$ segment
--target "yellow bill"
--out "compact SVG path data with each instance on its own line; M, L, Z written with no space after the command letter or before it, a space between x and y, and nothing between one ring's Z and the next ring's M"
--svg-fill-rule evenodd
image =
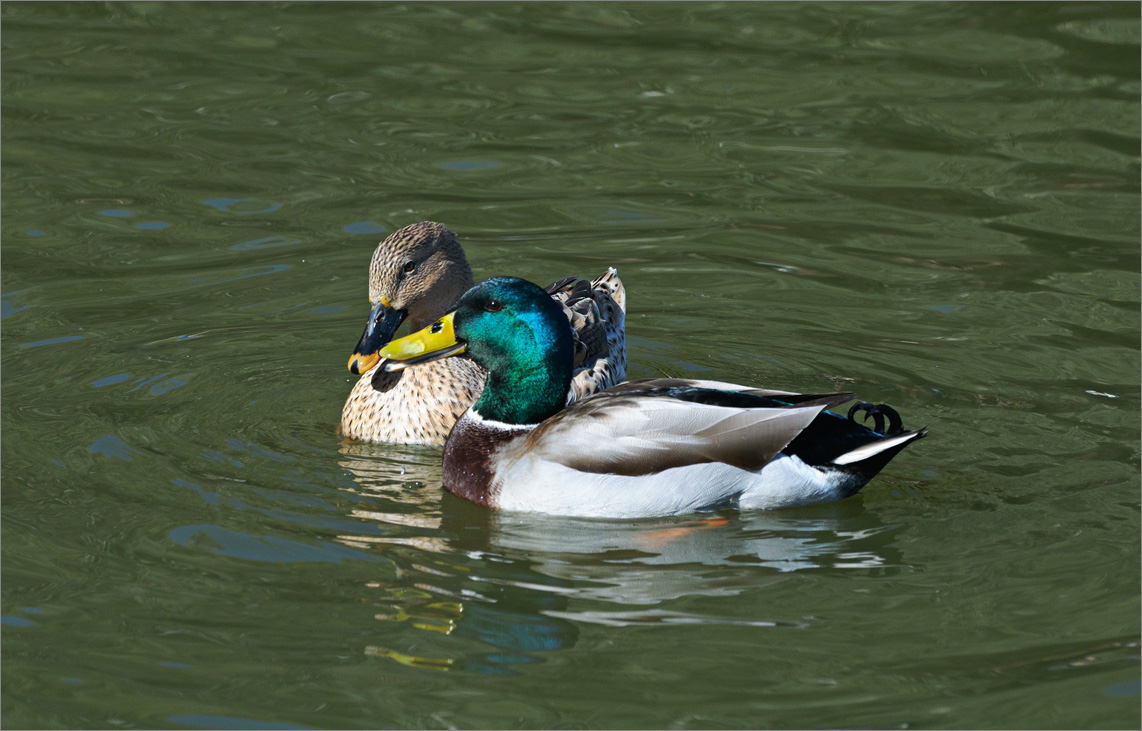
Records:
M453 313L449 313L431 325L417 332L391 342L377 352L378 358L386 360L384 368L390 372L464 353L467 345L456 338L453 325Z

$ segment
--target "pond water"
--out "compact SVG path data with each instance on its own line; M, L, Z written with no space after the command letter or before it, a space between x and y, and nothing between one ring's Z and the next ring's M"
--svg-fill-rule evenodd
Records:
M1138 728L1140 720L1140 365L1139 4L247 4L3 3L2 436L2 724L7 728L745 727ZM351 444L336 435L341 406L353 379L344 366L367 316L366 268L376 241L405 224L440 220L460 236L478 279L509 273L541 282L617 268L628 289L629 377L695 376L807 392L845 390L897 407L907 426L931 428L857 496L838 503L775 512L723 512L662 520L592 521L491 514L442 492L438 450Z

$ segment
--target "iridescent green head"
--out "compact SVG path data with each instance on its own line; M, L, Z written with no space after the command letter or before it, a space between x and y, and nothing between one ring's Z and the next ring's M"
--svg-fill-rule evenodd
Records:
M388 360L384 367L394 370L454 355L465 354L489 372L484 390L473 408L484 418L512 424L535 424L559 411L565 403L573 368L574 346L569 322L562 309L544 290L525 280L512 277L501 277L488 280L472 288L460 299L454 312L419 332L391 343L378 354Z

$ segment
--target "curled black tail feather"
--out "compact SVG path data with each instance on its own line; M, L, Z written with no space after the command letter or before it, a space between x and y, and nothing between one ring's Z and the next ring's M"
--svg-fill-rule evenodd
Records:
M854 423L856 423L855 415L861 411L865 412L864 422L868 421L870 416L873 420L875 431L886 436L892 436L902 433L903 429L902 419L896 410L885 404L874 404L864 401L860 401L852 406L848 411L847 418ZM887 416L888 430L884 429Z

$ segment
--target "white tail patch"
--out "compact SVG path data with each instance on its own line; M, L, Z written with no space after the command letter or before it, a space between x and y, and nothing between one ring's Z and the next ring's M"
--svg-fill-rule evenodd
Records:
M861 446L833 460L834 465L845 465L860 462L870 458L884 451L906 443L918 437L921 432L909 432Z

